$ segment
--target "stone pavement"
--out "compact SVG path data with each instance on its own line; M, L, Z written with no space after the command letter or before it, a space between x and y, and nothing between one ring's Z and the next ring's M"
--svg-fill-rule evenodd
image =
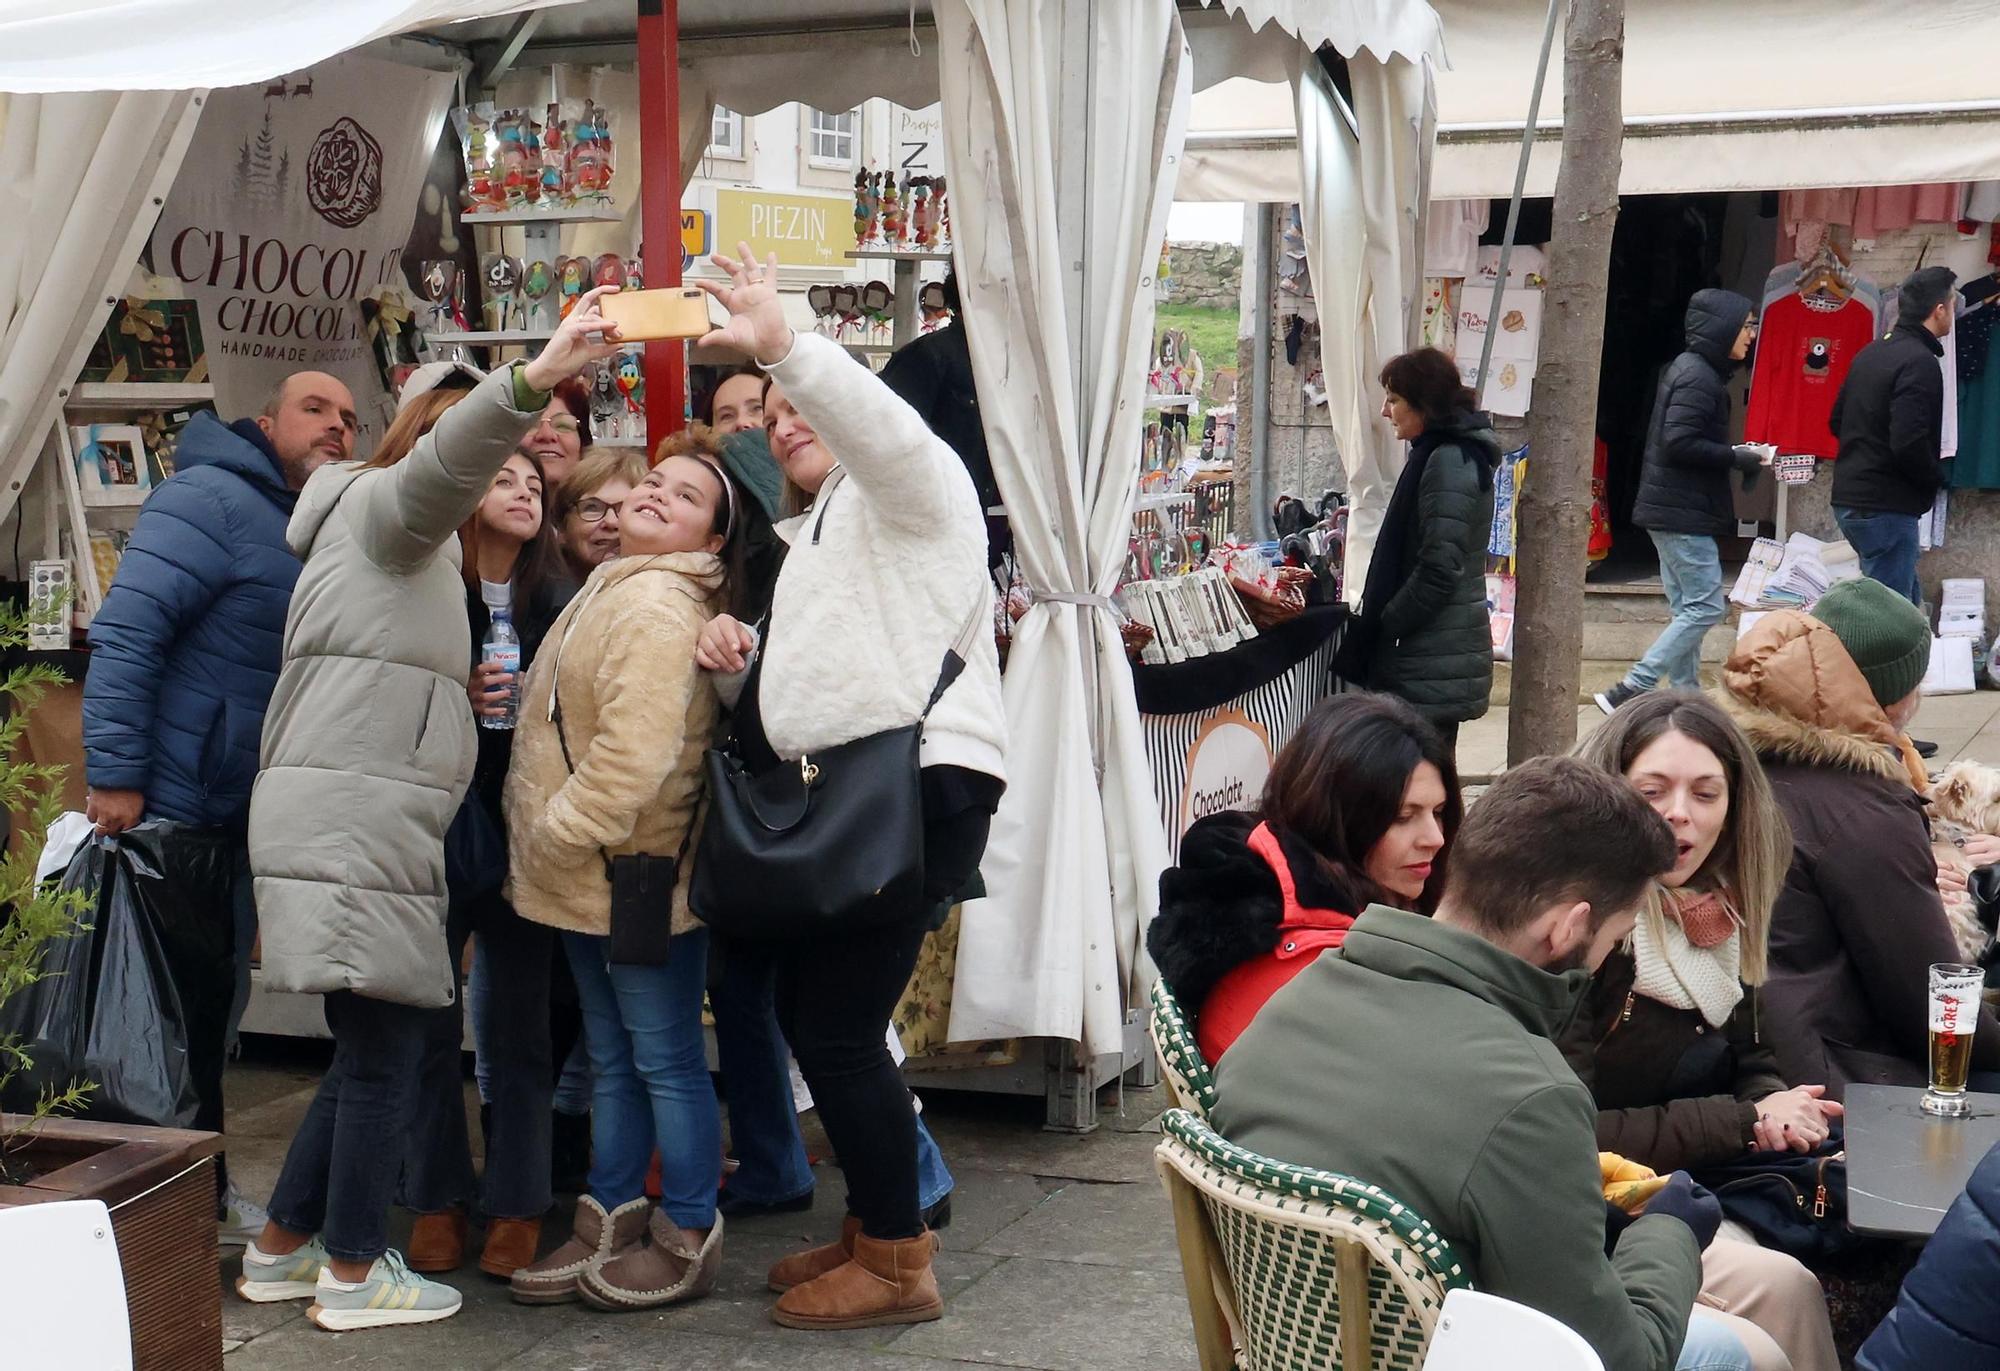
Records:
M1163 1089L1105 1093L1099 1131L1079 1138L1041 1130L1042 1101L930 1091L925 1111L958 1183L936 1270L947 1306L942 1320L914 1327L815 1334L782 1329L769 1320L764 1270L787 1251L837 1235L843 1189L837 1169L822 1162L815 1210L730 1224L720 1285L709 1298L659 1314L601 1314L579 1305L532 1309L511 1304L503 1286L468 1266L452 1280L467 1296L462 1313L440 1324L342 1334L324 1333L304 1321L305 1303L253 1306L233 1296L237 1259L222 1262L225 1371L327 1371L348 1367L432 1368L436 1371L580 1371L664 1367L711 1371L937 1371L970 1365L1057 1371L1190 1371L1196 1364L1169 1210L1150 1163L1161 1113L1171 1104ZM228 1076L231 1173L249 1195L267 1195L294 1127L316 1085L325 1049L260 1039ZM824 1137L809 1129L807 1143L816 1157L827 1153ZM560 1241L552 1221L544 1243Z

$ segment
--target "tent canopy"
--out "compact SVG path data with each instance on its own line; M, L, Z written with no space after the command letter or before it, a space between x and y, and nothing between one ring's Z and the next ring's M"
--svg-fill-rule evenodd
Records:
M1952 52L1987 52L2000 40L2000 0L1855 0L1831 10L1816 0L1650 0L1628 10L1624 76L1626 132L1620 190L1627 194L1756 190L1976 180L2000 177L2000 89L1982 62L1945 60ZM1435 0L1450 40L1452 67L1438 72L1439 139L1431 186L1434 199L1502 197L1511 191L1544 15L1543 0ZM1299 195L1288 89L1233 82L1196 95L1180 198L1292 201ZM1551 195L1560 158L1561 46L1557 45L1527 187L1529 196Z

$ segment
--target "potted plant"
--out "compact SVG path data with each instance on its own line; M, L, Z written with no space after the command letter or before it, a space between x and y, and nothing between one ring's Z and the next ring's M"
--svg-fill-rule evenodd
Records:
M93 1085L74 1080L43 1086L28 1113L0 1115L0 1246L6 1242L6 1209L60 1200L99 1199L109 1208L123 1271L135 1366L156 1371L221 1371L220 1293L216 1269L214 1156L221 1141L215 1134L125 1124L89 1122L67 1117L88 1104ZM86 895L34 879L50 826L60 816L62 767L19 760L16 752L30 712L46 690L66 680L57 666L25 653L26 621L19 609L0 608L0 691L9 711L0 728L0 803L14 820L15 839L0 858L0 1009L43 977L44 956L53 944L88 932ZM35 1065L28 1045L0 1033L0 1087Z

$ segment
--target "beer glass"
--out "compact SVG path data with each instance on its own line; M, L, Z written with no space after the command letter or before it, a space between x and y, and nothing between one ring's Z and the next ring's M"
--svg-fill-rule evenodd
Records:
M1985 972L1979 966L1943 963L1929 967L1929 1042L1930 1086L1919 1104L1924 1113L1945 1117L1962 1116L1971 1112L1965 1096L1974 1037L1977 1027Z

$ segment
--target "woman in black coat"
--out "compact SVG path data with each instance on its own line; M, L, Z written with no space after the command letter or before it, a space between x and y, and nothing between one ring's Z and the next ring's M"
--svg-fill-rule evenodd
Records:
M1367 573L1359 620L1350 630L1357 638L1346 654L1355 683L1406 699L1453 744L1459 723L1484 716L1492 683L1492 646L1484 576L1494 506L1493 471L1500 456L1499 442L1450 358L1428 347L1393 358L1379 376L1386 393L1381 413L1410 446L1409 457L1392 494Z

